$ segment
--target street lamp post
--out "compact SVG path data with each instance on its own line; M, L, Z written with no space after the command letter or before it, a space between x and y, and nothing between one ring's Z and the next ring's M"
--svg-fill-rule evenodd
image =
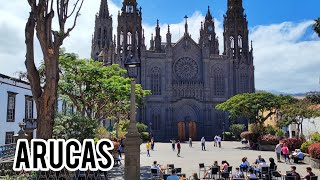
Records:
M140 146L142 142L136 126L136 112L135 91L135 83L136 85L135 79L138 75L138 69L140 65L140 63L131 56L130 55L125 64L124 64L126 68L128 73L128 77L131 78L131 91L130 102L131 100L130 109L130 123L129 127L128 132L124 141L125 147L126 147L125 156L125 180L139 180L140 178Z
M151 139L152 137L152 122L150 120L149 127L149 132L150 130L149 135Z

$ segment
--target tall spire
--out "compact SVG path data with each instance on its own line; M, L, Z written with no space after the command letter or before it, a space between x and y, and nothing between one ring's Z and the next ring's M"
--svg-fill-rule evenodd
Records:
M155 51L157 52L161 52L161 39L160 30L159 21L157 18L157 25L155 29L156 33L155 38Z
M212 20L212 16L210 10L210 6L208 6L208 10L205 18L207 20Z
M168 23L168 30L166 35L167 43L168 46L171 46L171 35L170 30L170 26Z
M188 22L187 21L188 17L186 14L184 18L185 18L185 31L184 35L188 35Z
M93 59L98 60L99 53L100 55L102 51L107 51L111 49L113 44L112 19L112 18L109 13L108 6L108 1L106 0L101 0L99 12L96 16L95 21L95 28L92 42L91 57Z
M241 17L245 14L243 14L244 11L242 3L242 0L228 0L228 6L227 15L230 16Z
M109 16L108 4L107 0L101 0L99 14L100 17L104 18L108 18Z

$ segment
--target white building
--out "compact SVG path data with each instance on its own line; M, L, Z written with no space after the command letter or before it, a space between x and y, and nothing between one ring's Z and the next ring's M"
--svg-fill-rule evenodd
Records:
M26 131L30 139L31 138L35 137L35 132L34 128L36 124L33 120L36 119L36 106L34 101L33 101L31 89L29 83L24 81L1 74L0 75L0 108L0 125L0 145L14 143L13 135L18 133L19 129L19 123L25 121L27 125L26 127Z

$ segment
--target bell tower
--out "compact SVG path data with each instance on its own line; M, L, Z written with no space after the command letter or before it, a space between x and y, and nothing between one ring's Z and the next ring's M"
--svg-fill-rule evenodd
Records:
M121 11L119 11L118 16L117 39L117 45L118 63L121 67L125 67L124 66L125 61L129 55L135 57L140 62L141 55L141 51L143 44L143 38L142 31L143 33L142 24L142 10L141 6L138 10L136 0L124 0L123 5Z
M208 5L208 10L206 15L204 23L202 22L201 26L200 35L200 39L199 44L203 46L201 47L207 48L209 49L209 53L212 54L219 54L219 43L217 37L216 37L214 20L212 16L210 11L210 7Z
M228 6L226 14L224 17L224 54L233 56L231 57L240 61L242 60L240 59L248 59L249 53L248 27L248 23L244 11L242 3L242 0L228 0Z
M98 58L102 56L102 54L107 54L107 52L110 52L114 45L113 44L112 35L113 37L112 26L112 18L109 13L107 0L101 0L100 6L99 13L96 14L95 21L95 27L94 34L92 40L91 58L95 60L99 60L100 59Z

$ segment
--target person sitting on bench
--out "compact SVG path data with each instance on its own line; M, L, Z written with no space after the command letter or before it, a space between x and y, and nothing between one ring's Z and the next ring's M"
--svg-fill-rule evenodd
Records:
M304 155L301 151L300 149L296 149L296 153L294 153L292 157L294 161L294 163L298 163L300 161L304 160Z

